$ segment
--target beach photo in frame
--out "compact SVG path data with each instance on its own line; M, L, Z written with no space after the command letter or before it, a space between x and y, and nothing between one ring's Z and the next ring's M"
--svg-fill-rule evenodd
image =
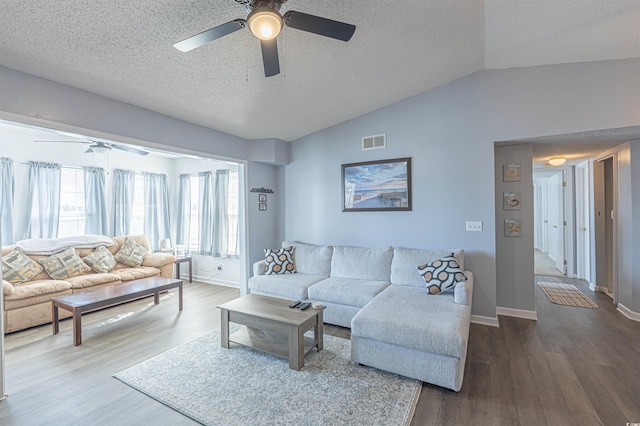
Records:
M342 188L343 212L374 211L411 211L411 158L392 159L346 164L342 164Z
M503 192L503 210L521 210L521 192Z
M522 230L521 219L504 219L504 237L522 237Z
M518 182L521 180L520 173L520 164L516 163L512 163L503 165L503 182Z

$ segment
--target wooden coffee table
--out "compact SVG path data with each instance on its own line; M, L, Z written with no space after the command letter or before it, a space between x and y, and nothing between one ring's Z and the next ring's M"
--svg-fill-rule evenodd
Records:
M221 313L221 346L228 349L231 342L257 349L289 359L289 368L299 371L304 365L304 355L315 347L320 352L323 348L323 309L315 309L310 307L303 311L287 306L293 301L252 294L249 294L219 306ZM248 326L229 336L229 322ZM313 328L313 338L303 336L305 332Z
M86 291L52 298L52 323L54 336L59 332L59 325L58 308L62 308L73 313L74 346L82 344L81 331L81 313L122 303L146 296L153 295L155 304L159 304L159 293L177 287L179 291L179 311L183 310L183 301L182 280L162 277L149 277Z

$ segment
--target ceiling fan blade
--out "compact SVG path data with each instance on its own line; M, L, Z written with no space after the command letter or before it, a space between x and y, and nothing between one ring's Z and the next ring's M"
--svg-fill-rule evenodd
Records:
M128 152L133 153L140 155L147 155L150 153L149 152L131 147L127 146L115 145L111 145L112 148Z
M55 140L36 140L32 142L41 143L74 143L89 144L92 142L84 141L73 141Z
M175 48L183 52L188 52L196 48L241 29L245 27L246 21L242 19L236 19L236 20L228 22L219 26L215 27L183 40L174 44Z
M278 56L277 43L276 39L265 41L267 40L261 40L261 46L264 66L265 76L268 77L276 75L280 73L279 61Z
M295 11L288 11L283 18L286 25L292 28L344 41L349 41L355 32L356 26L354 25Z

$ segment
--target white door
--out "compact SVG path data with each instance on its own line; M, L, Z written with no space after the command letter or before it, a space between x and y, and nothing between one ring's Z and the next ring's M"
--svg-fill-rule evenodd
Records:
M564 201L563 178L563 173L559 172L548 179L548 210L549 250L548 255L555 263L557 268L562 274L566 274L564 250Z
M576 249L577 259L577 278L591 282L590 277L590 218L589 214L590 210L589 205L589 171L588 162L586 161L576 166L576 241L577 245Z

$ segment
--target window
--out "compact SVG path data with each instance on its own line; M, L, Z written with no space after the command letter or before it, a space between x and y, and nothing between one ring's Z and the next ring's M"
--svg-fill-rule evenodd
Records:
M58 237L67 237L71 236L84 235L85 231L85 212L84 183L83 170L80 168L62 167L61 176L60 211L58 229Z
M133 201L132 218L130 228L130 235L140 235L144 234L144 219L145 213L144 190L144 178L142 174L136 173L135 177Z
M228 199L227 210L229 222L228 237L228 256L234 256L238 255L238 207L239 200L238 175L238 171L230 171L229 176ZM199 196L199 178L197 174L193 174L190 179L191 200L190 219L189 250L194 253L199 251Z
M194 252L199 252L199 216L199 180L198 175L192 175L190 178L190 188L191 192L190 199L191 204L190 213L189 251Z

